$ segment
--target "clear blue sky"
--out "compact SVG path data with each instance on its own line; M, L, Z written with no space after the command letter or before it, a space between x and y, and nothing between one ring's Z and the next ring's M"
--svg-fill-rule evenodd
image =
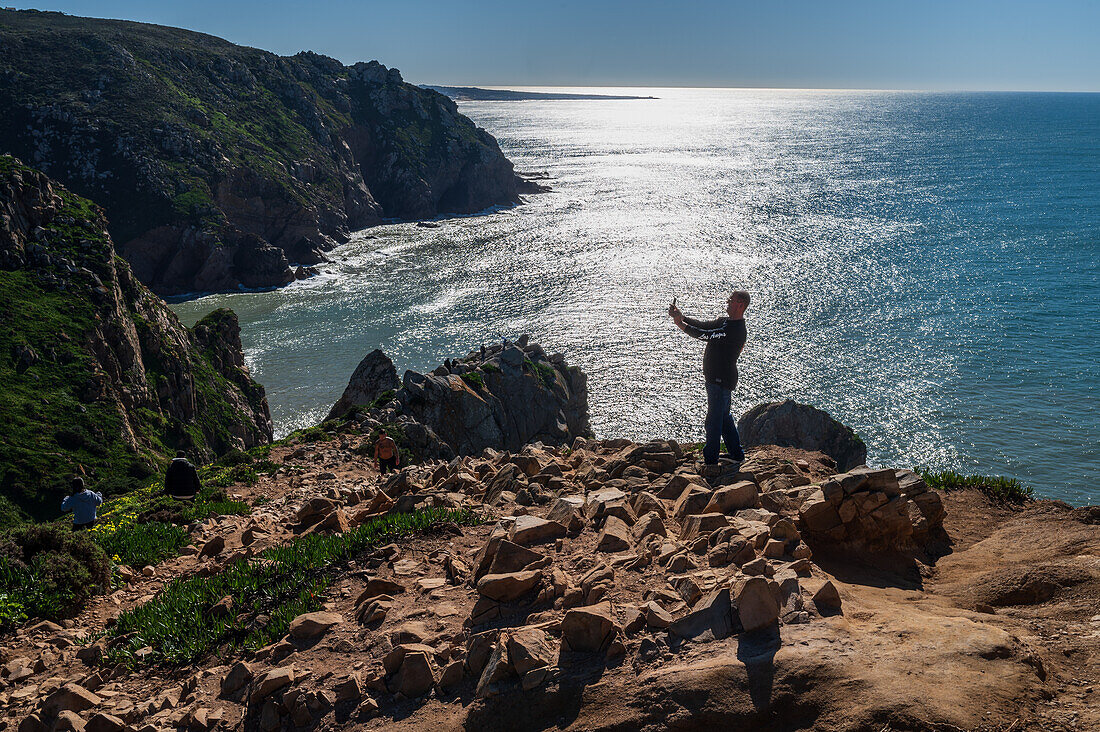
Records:
M191 0L187 2L103 0L15 6L63 11L75 15L131 19L193 29L287 55L307 48L348 62L375 59L400 69L407 80L418 83L512 85L755 86L760 87L1012 90L1100 90L1100 0L797 0L713 1L489 0L299 1L271 0Z

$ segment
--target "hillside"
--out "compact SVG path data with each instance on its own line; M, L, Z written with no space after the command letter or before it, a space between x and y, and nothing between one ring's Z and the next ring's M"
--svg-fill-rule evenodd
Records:
M115 494L141 485L171 450L184 448L195 458L207 459L233 448L245 448L271 441L272 425L263 388L252 380L243 359L236 315L225 309L213 312L188 330L162 300L134 278L128 265L115 252L102 210L10 156L0 156L0 323L0 435L0 527L22 513L40 519L55 516L69 477L83 469L94 489Z
M567 448L530 446L414 466L381 478L365 460L373 440L350 422L332 422L270 450L271 470L227 490L253 505L249 516L216 516L192 526L191 548L150 568L120 568L127 585L96 599L69 626L35 623L4 639L7 686L0 686L0 722L19 730L96 729L658 730L998 731L1095 729L1100 587L1098 513L1050 502L998 505L974 490L944 494L928 489L912 472L859 468L840 476L824 454L771 447L754 448L740 471L700 477L692 453L672 441L576 440ZM857 550L837 556L831 539L813 533L806 499L843 490L842 509L881 504L883 492L926 498L903 524L871 525L893 550ZM948 532L951 553L938 558L899 528L916 530L922 515Z
M462 214L517 202L519 191L537 188L520 180L492 137L458 112L453 100L403 82L398 71L373 62L348 65L308 51L287 58L190 31L140 23L72 17L57 13L4 10L0 12L0 151L14 154L106 209L112 237L140 280L160 294L275 286L294 280L293 264L313 265L350 231L392 218L417 219L448 213Z

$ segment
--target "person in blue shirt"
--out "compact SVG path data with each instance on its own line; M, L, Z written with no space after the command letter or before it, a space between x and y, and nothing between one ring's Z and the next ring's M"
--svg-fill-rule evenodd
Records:
M71 484L72 494L64 499L61 506L63 512L73 511L73 530L79 530L91 528L95 524L97 517L97 508L104 502L101 494L86 488L82 477L73 477Z

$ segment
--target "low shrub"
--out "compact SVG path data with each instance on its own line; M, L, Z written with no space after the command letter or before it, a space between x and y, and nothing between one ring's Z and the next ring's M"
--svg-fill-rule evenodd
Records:
M471 372L460 375L463 381L476 389L480 389L484 388L485 384L483 376L476 372Z
M946 492L967 489L976 489L995 501L1020 504L1033 500L1033 489L1015 479L997 476L965 475L952 471L933 471L917 468L918 472L929 487Z
M73 531L67 527L55 524L20 526L0 538L0 626L9 627L30 618L39 617L54 620L73 616L82 609L88 598L110 586L110 563L107 556L88 533Z
M294 616L320 608L323 596L339 566L365 551L414 533L429 531L449 523L469 525L481 520L467 511L428 509L408 514L399 514L377 518L341 535L310 534L265 551L251 560L237 560L216 576L173 579L155 599L122 614L108 633L107 663L139 663L136 651L149 645L153 650L144 662L174 665L192 663L219 650L258 649L284 636ZM212 616L211 609L225 596L232 597L232 617Z

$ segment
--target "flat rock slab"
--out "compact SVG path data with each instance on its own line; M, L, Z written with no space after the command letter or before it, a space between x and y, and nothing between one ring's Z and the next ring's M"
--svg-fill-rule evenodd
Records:
M483 577L477 582L477 590L483 596L498 602L511 602L522 596L532 589L541 581L542 575L541 570L530 570L503 574L490 574Z
M561 523L529 515L516 517L510 533L510 540L519 545L528 545L546 542L559 538L565 537L567 532L566 526Z
M289 627L289 635L296 640L309 640L320 636L339 623L343 620L339 614L327 612L314 612L301 615L292 620Z

